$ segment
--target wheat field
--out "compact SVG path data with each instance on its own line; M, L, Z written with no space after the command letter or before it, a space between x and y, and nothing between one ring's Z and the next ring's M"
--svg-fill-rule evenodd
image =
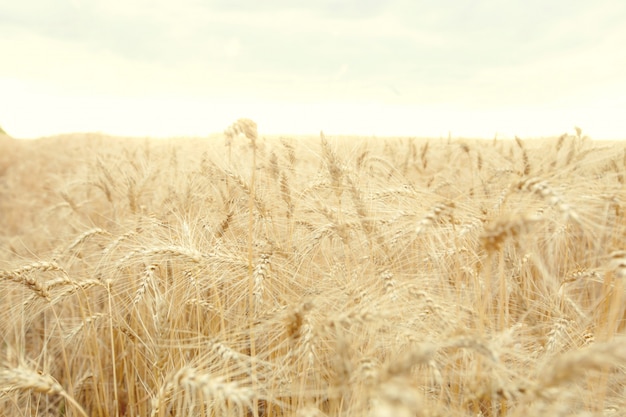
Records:
M264 137L253 122L242 118L221 134L205 139L125 139L96 134L59 136L30 141L0 139L0 416L252 416L256 417L381 416L626 416L626 143L595 142L578 131L554 139L528 140L381 139Z

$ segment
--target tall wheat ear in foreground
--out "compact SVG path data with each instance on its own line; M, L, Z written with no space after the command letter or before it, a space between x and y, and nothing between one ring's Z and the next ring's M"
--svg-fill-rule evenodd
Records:
M482 141L396 139L262 138L251 120L239 120L221 138L150 141L90 135L57 137L7 145L11 162L0 173L0 416L252 416L256 417L359 416L617 416L626 414L626 165L625 143L596 143L578 133L550 140Z

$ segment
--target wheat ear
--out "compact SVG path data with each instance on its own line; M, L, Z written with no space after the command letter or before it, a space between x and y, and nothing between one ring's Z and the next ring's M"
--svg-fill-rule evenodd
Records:
M38 372L22 366L12 368L8 368L0 369L0 391L25 390L30 390L34 392L52 395L59 395L66 399L78 412L81 416L88 417L81 405L77 403L75 399L66 392L59 382L50 375Z
M529 160L528 154L526 150L525 146L522 140L516 136L515 140L522 152L522 156L524 168L523 174L527 176L528 175L530 174L531 170L531 166Z
M60 271L66 274L64 270L59 265L54 262L36 262L24 266L15 270L9 271L0 270L0 280L5 279L25 286L35 293L35 294L44 299L49 300L49 294L47 286L42 284L36 279L29 274L35 271L45 272L50 271Z

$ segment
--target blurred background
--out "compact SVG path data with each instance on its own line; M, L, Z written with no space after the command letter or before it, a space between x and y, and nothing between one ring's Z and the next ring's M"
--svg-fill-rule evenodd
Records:
M387 136L506 138L561 135L579 125L593 139L626 139L626 1L509 1L321 0L313 1L273 0L261 2L254 0L171 1L159 0L26 0L0 2L0 125L13 137L28 138L71 132L101 132L115 135L160 137L205 135L222 131L238 117L255 119L262 134L345 134Z

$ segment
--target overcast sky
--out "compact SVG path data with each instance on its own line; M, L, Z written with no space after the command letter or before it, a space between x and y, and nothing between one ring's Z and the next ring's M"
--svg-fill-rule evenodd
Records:
M430 1L408 0L203 0L0 0L0 126L15 137L33 137L62 133L91 131L136 136L193 136L222 131L240 116L255 119L262 133L309 133L383 135L494 137L558 135L579 126L593 138L626 139L626 1L552 0L448 0Z

